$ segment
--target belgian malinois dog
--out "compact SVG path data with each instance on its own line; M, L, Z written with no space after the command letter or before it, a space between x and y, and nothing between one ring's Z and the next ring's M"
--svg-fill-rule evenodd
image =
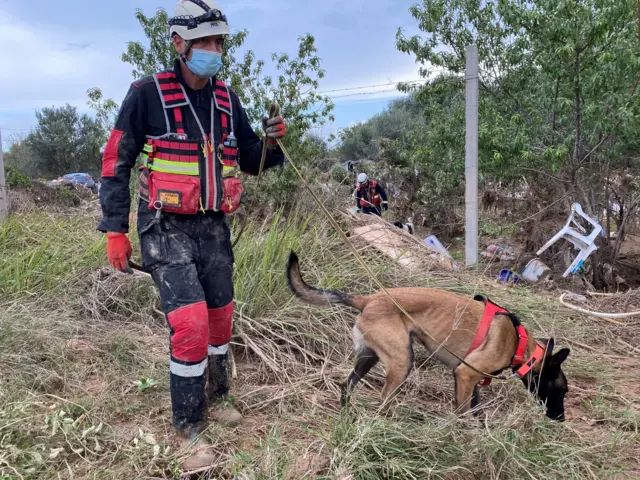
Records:
M478 405L478 383L487 377L483 373L496 374L511 366L519 346L526 361L518 373L527 389L536 396L539 402L546 405L546 416L555 420L564 421L564 397L568 390L567 380L560 366L571 352L566 347L553 354L554 339L538 343L523 327L515 328L512 314L496 314L478 348L469 350L479 328L485 309L484 303L451 292L432 288L395 288L387 290L411 317L413 321L403 314L383 290L369 295L356 295L335 291L322 290L309 286L301 277L298 256L292 251L287 266L288 284L293 293L304 302L321 308L341 303L361 311L353 328L353 336L357 361L354 369L342 386L341 402L344 407L355 385L381 359L386 373L385 384L381 393L381 402L386 405L413 369L413 340L417 339L436 359L452 369L455 380L455 404L459 413L464 413ZM457 357L464 359L464 364Z

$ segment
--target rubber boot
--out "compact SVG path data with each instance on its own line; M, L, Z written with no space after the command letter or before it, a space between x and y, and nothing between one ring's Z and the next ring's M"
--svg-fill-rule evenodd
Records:
M212 420L222 424L231 426L240 423L243 419L242 415L235 409L228 398L229 386L228 361L228 353L217 355L209 355L208 362L208 376L207 393L210 410L209 418Z
M204 374L197 377L184 377L171 373L170 376L170 388L173 418L173 425L177 432L185 432L189 436L198 433L206 428L206 389L205 391L206 378Z
M179 452L180 457L184 458L181 467L184 471L193 471L214 465L217 459L211 447L201 436L207 425L206 373L196 377L185 377L170 373L170 385L173 416L173 424L175 431L175 446Z

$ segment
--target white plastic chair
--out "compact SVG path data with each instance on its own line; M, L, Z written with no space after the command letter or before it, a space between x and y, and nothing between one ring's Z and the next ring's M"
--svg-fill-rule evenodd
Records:
M569 241L580 251L568 269L564 272L563 277L567 277L571 273L575 273L593 251L598 250L594 242L602 230L602 226L597 221L585 214L579 203L574 203L571 208L571 213L563 228L540 249L536 253L538 256L558 240L564 238ZM588 235L585 229L576 220L574 216L576 213L594 227ZM580 232L571 227L573 223L580 231Z

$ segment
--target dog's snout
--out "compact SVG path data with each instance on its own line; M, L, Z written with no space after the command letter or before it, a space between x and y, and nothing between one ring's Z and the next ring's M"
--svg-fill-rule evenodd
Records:
M547 413L547 417L553 420L564 422L565 420L565 416L564 412L558 415L554 415L548 412Z

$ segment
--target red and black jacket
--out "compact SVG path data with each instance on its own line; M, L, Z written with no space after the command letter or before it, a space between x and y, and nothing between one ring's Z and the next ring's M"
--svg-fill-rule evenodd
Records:
M369 180L366 185L358 185L356 189L356 205L358 209L368 210L375 209L379 209L388 203L387 195L384 189L377 182Z
M98 227L99 231L128 232L130 208L130 190L129 186L131 171L147 140L147 136L161 136L167 133L167 122L161 98L153 76L149 76L132 83L120 109L115 125L104 151L101 180L100 201L103 215ZM258 174L262 150L262 140L256 135L236 94L230 91L230 100L233 111L233 129L239 146L238 163L241 171L252 175ZM180 71L180 60L175 60L174 69L177 79L182 85L207 135L211 133L210 125L211 103L214 88L209 84L201 90L192 90L185 82ZM182 124L185 134L190 138L196 139L203 136L190 109L184 109ZM265 169L282 165L285 159L280 149L276 147L268 152L265 162ZM215 108L214 115L214 135L215 149L220 145L222 129L220 112ZM222 178L220 162L215 162L217 170L216 178L219 183ZM206 184L205 169L203 165L200 171L202 185ZM174 116L169 116L170 122L175 122ZM175 125L171 124L170 130L175 132Z

